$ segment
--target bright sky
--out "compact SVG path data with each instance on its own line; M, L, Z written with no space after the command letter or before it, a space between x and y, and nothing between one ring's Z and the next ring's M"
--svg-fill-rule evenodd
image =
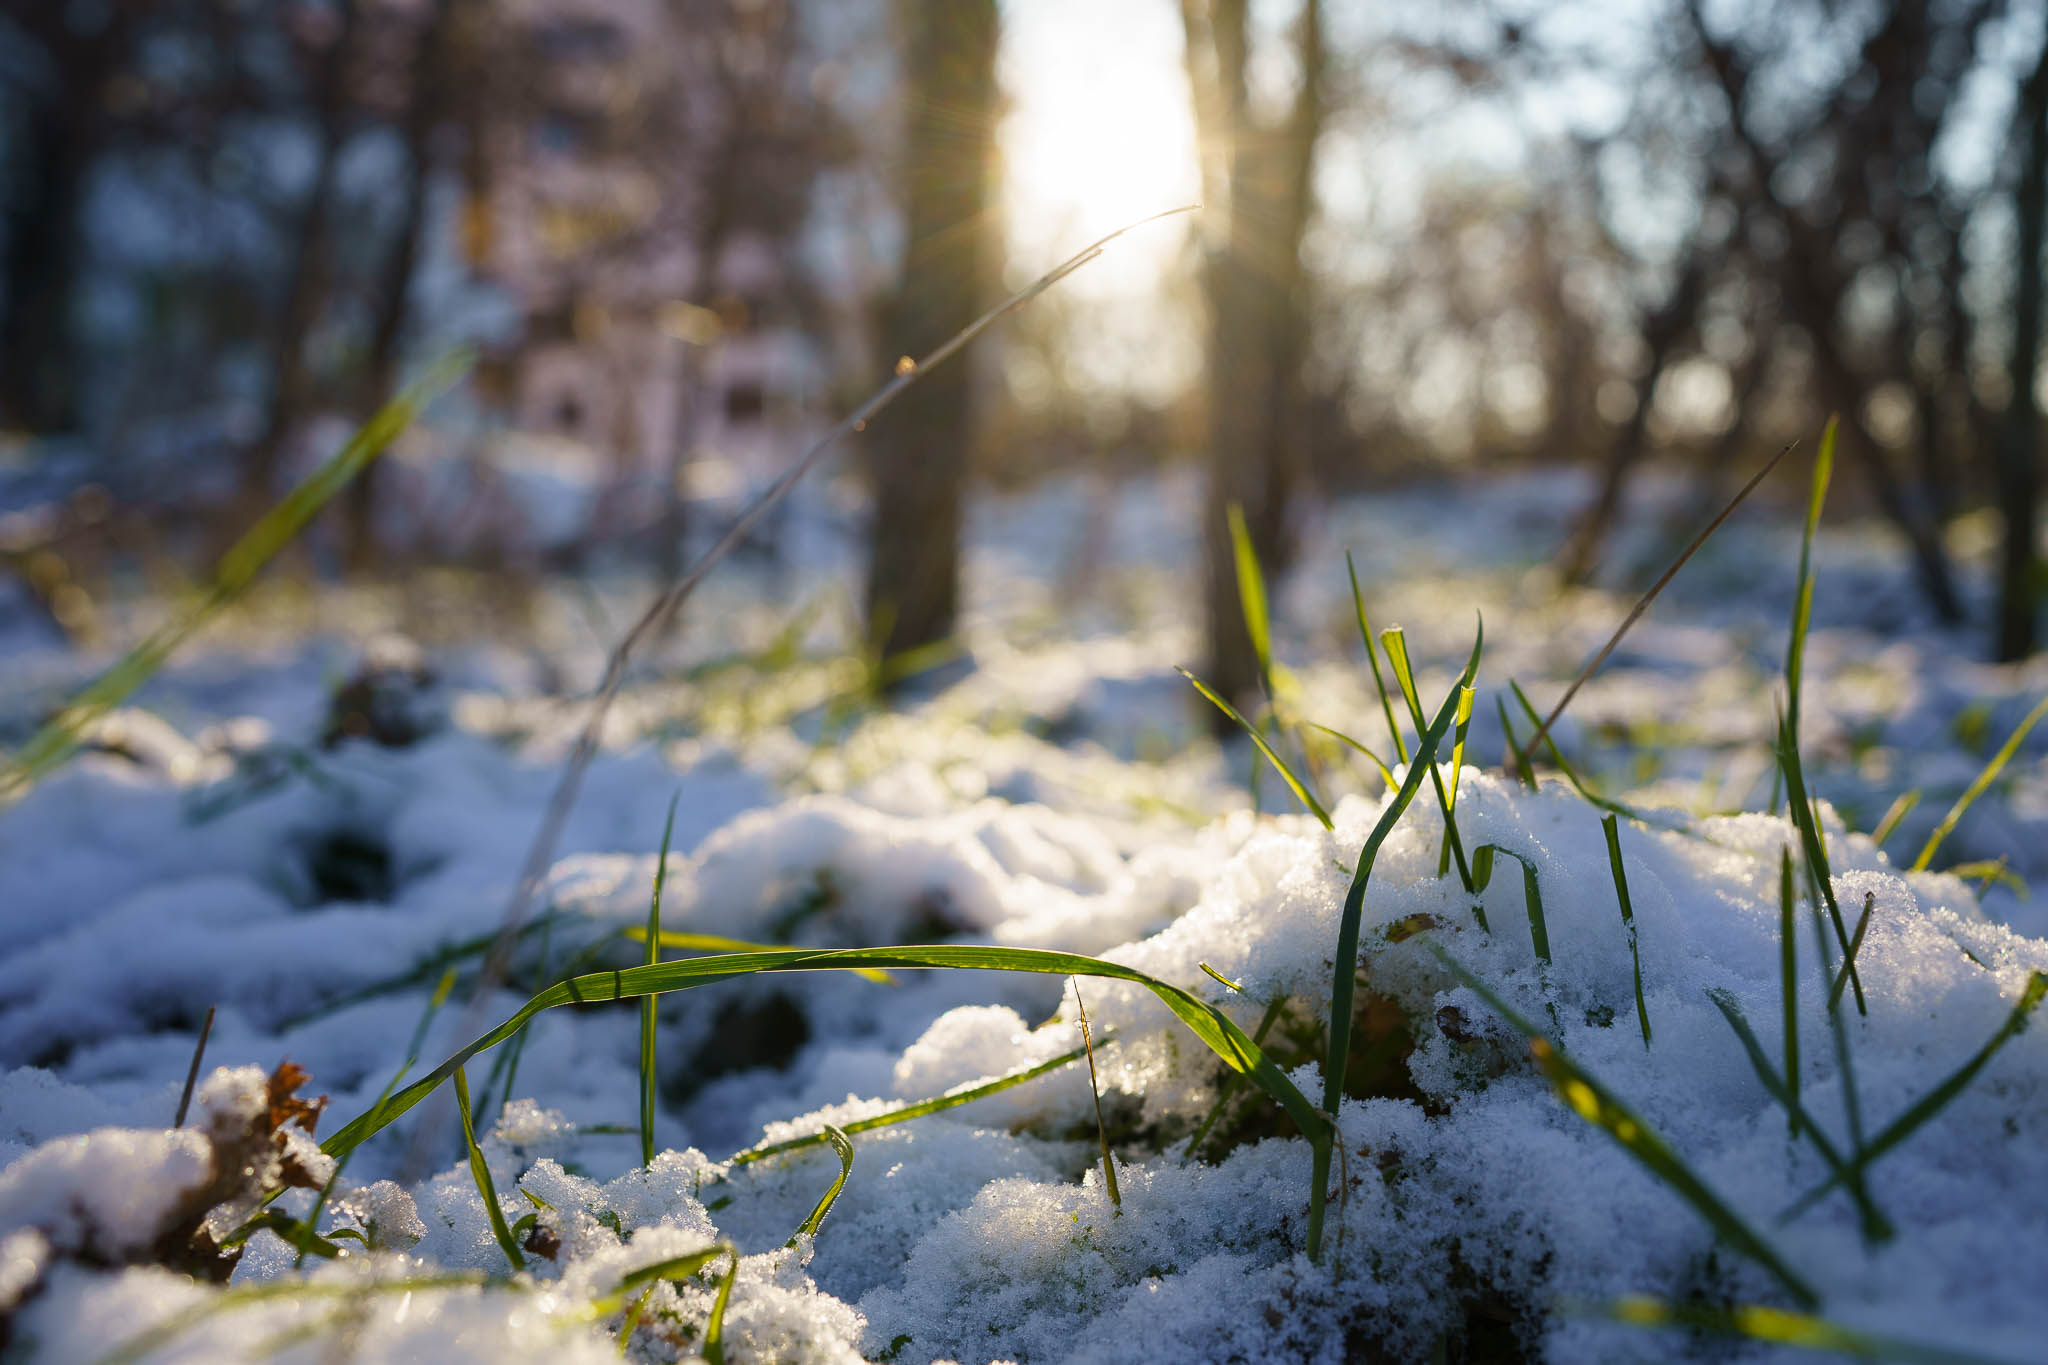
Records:
M1004 0L1000 73L1010 107L1002 130L1010 281L1019 286L1092 240L1135 219L1199 200L1200 176L1178 9L1170 0ZM1123 240L1060 287L1081 311L1119 336L1077 339L1074 369L1164 397L1190 377L1197 355L1188 343L1186 318L1169 306L1164 286L1184 254L1189 229L1185 219L1147 227Z

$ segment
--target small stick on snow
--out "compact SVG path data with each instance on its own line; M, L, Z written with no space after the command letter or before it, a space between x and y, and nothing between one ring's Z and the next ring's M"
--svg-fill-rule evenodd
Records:
M174 1119L173 1128L180 1128L184 1126L217 1007L210 1005L207 1010L196 1043Z
M1733 497L1695 537L1648 591L1642 596L1607 641L1579 673L1523 749L1533 754L1579 689L1604 663L1626 634L1679 571L1759 484L1797 445L1796 440L1782 448L1753 475ZM1504 758L1503 767L1512 772L1512 759Z

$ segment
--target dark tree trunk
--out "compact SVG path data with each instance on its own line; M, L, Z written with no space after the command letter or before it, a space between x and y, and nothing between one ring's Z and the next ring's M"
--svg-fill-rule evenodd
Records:
M1309 319L1300 250L1313 212L1312 163L1322 124L1324 50L1321 7L1313 0L1303 6L1297 36L1301 83L1290 115L1276 127L1257 127L1248 116L1245 89L1247 14L1244 0L1183 0L1189 61L1203 141L1221 154L1204 195L1223 221L1203 272L1209 315L1207 370L1210 480L1204 516L1206 680L1235 701L1253 697L1260 683L1257 659L1245 626L1227 517L1230 506L1241 507L1253 548L1269 578L1285 572L1293 557L1287 517L1301 479L1300 382Z
M403 128L407 165L402 216L395 240L376 285L374 323L365 366L363 406L366 415L388 400L396 389L411 288L423 249L433 160L433 141L444 111L443 93L452 78L450 57L455 0L435 0L420 39ZM345 494L347 551L351 571L363 571L375 561L374 514L382 462L372 461Z
M299 219L283 310L279 320L270 399L263 431L245 457L240 499L251 508L265 505L273 494L285 443L310 399L312 375L306 357L306 343L329 291L339 159L346 139L347 74L360 17L361 0L344 0L340 30L323 58L313 93L320 148L313 184Z
M2038 595L2036 544L2039 486L2039 412L2034 383L2039 364L2042 322L2042 251L2044 218L2048 218L2048 45L2023 90L2017 141L2022 151L2021 175L2016 198L2017 240L2012 317L2011 394L1997 454L1997 487L2004 525L1996 657L2007 662L2028 657L2035 648Z
M903 69L907 80L907 251L900 285L884 316L884 342L890 351L918 357L939 344L982 311L993 271L992 194L994 132L998 113L995 67L998 21L995 0L906 0L901 7ZM949 638L957 620L962 491L974 430L973 382L967 366L936 369L869 426L875 516L865 597L868 621L885 658Z

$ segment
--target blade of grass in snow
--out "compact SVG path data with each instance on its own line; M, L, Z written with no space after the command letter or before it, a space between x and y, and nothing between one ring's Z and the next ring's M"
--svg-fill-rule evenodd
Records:
M1374 645L1374 633L1364 604L1351 554L1347 551L1346 560L1356 617L1368 662L1370 666L1398 763L1406 764L1407 752L1395 715Z
M1600 795L1583 780L1563 754L1552 735L1546 732L1541 735L1541 742L1552 763L1581 797L1602 810L1633 820L1642 821L1646 819L1643 813L1625 804ZM1509 687L1532 726L1541 726L1538 713L1518 683L1510 678ZM1526 763L1533 756L1536 742L1532 737L1532 743L1516 753L1521 761Z
M1424 719L1402 628L1395 626L1382 631L1381 636L1389 661L1419 735L1424 727ZM1462 886L1468 894L1476 895L1477 890L1455 818L1454 791L1446 787L1433 762L1429 767L1429 773L1444 820L1444 838L1457 867ZM1481 617L1467 665L1452 693L1451 702L1469 721L1470 701L1462 692L1472 685L1483 650L1484 629Z
M2002 885L2013 891L2021 900L2031 897L2028 883L2010 869L2008 856L2002 855L1994 860L1981 860L1951 865L1946 871L1951 875L1978 883L1977 890L1980 897L1994 884Z
M689 959L574 977L539 993L507 1019L462 1048L427 1075L393 1095L381 1114L362 1116L332 1134L322 1146L331 1156L352 1149L426 1098L471 1058L518 1035L540 1012L557 1007L630 999L743 979L761 973L852 970L863 967L910 969L995 970L1122 980L1144 986L1232 1069L1248 1075L1282 1106L1312 1141L1329 1127L1320 1112L1226 1014L1188 991L1121 964L1064 952L983 945L950 944L828 950L796 948Z
M1313 722L1308 722L1310 727L1332 736L1370 760L1389 791L1398 785L1393 777L1390 767L1375 753L1352 737L1329 727Z
M1089 1023L1077 980L1069 983L1073 990L1088 1068L1089 1081L1097 1123L1099 1144L1106 1191L1117 1214L1121 1214L1121 1202L1114 1162L1100 1101L1099 1084Z
M188 1308L151 1325L99 1359L94 1365L133 1365L213 1316L278 1300L344 1298L382 1294L408 1295L442 1289L486 1287L520 1292L525 1288L516 1281L492 1280L481 1272L456 1271L376 1281L282 1279L230 1287L211 1294Z
M493 1179L475 1136L469 1090L462 1068L458 1065L452 1072L456 1102L459 1109L470 1169L483 1203L494 1235L514 1269L524 1269L524 1259L517 1242L511 1234L495 1192Z
M1489 887L1497 856L1506 856L1516 861L1522 871L1524 886L1525 912L1529 921L1533 952L1544 968L1551 966L1551 952L1547 932L1547 926L1534 864L1522 855L1497 844L1487 844L1475 850L1473 862L1475 889L1481 893ZM1481 927L1486 928L1482 916Z
M1812 548L1831 477L1839 420L1838 416L1831 416L1824 430L1817 452L1812 474L1807 509L1803 528L1793 620L1789 637L1785 672L1788 692L1787 718L1796 736L1799 717L1805 641L1810 625L1813 595Z
M1899 1365L2016 1365L1981 1354L1852 1329L1815 1316L1761 1305L1718 1306L1699 1303L1676 1303L1645 1296L1629 1296L1607 1307L1605 1313L1617 1322L1645 1328L1677 1328L1868 1360L1894 1361Z
M658 1075L656 1053L657 998L649 996L642 999L640 1009L639 1064L640 1099L639 1116L642 1166L652 1166L654 1159L654 1126ZM673 794L667 813L654 878L645 937L646 966L658 965L662 938L660 911L675 813L680 794Z
M1547 735L1583 685L1604 663L1627 633L1679 571L1794 446L1789 443L1761 467L1685 548L1654 584L1638 601L1607 641L1573 680L1547 717L1541 721L1527 746L1533 751Z
M840 1160L840 1169L838 1175L809 1215L798 1228L787 1245L795 1246L798 1239L806 1236L815 1237L849 1178L854 1159L854 1149L845 1132L833 1125L825 1124L821 1132Z
M1881 847L1922 799L1921 789L1913 788L1900 794L1890 805L1871 834L1872 842Z
M1335 829L1326 809L1259 731L1253 726L1225 699L1183 666L1178 671L1208 700L1220 710L1248 736L1260 754L1264 756L1302 804L1327 829Z
M1603 817L1603 828L1609 856L1610 868L1631 953L1634 994L1645 1050L1651 1046L1652 1034L1643 989L1638 936L1619 840L1617 817L1611 813Z
M1997 778L2031 730L2048 712L2048 697L2044 697L2027 715L1957 800L1931 834L1912 865L1914 871L1926 871L1940 846L1969 807Z
M1422 773L1436 774L1435 756L1453 720L1460 689L1455 687L1428 727L1419 734L1417 749L1401 784L1385 807L1363 846L1345 898L1334 957L1328 1053L1324 1069L1325 1087L1321 1115L1334 1115L1340 1105L1350 1046L1358 948L1364 897L1376 855L1420 789ZM1320 1117L1312 1142L1312 1175L1306 1247L1311 1260L1320 1261L1332 1142L1329 1118ZM1459 687L1470 683L1469 669L1476 667L1477 651Z
M1538 786L1536 777L1527 752L1518 743L1501 697L1496 693L1496 709L1505 744L1509 752L1517 777L1529 791L1536 791Z
M1273 693L1271 634L1268 601L1259 561L1240 505L1234 502L1227 507L1228 528L1232 544L1237 585L1244 622L1258 664L1261 681L1270 701Z
M1755 1072L1768 1093L1786 1109L1794 1135L1803 1132L1836 1177L1850 1177L1849 1164L1816 1121L1801 1107L1796 1093L1772 1067L1733 993L1716 987L1706 992L1740 1040ZM1866 1242L1881 1243L1891 1239L1896 1231L1859 1181L1851 1181L1851 1191L1857 1203Z
M1780 974L1784 1071L1786 1089L1792 1100L1789 1113L1790 1135L1797 1138L1801 1125L1797 1103L1801 1081L1801 1065L1797 1002L1796 902L1790 847L1781 847L1780 886Z
M1829 1006L1831 1010L1838 1005L1868 928L1874 908L1874 892L1866 892L1865 902L1847 949L1844 966L1841 972L1837 974L1829 996Z
M1841 950L1847 954L1849 936L1834 893L1824 836L1806 786L1796 736L1786 716L1779 714L1777 746L1780 770L1784 776L1791 817L1799 834L1810 877L1820 902L1824 904ZM1860 978L1851 959L1848 970L1859 1014L1868 1013Z
M1851 1165L1852 1172L1860 1172L1912 1136L1958 1096L2003 1047L2027 1028L2032 1015L2048 994L2048 973L2033 971L2007 1019L1989 1040L1966 1062L1859 1149ZM1800 1198L1784 1217L1793 1217L1836 1186L1842 1177L1833 1177Z
M34 735L0 774L0 805L13 801L67 760L76 749L85 730L128 697L159 670L186 640L244 593L268 562L302 532L315 515L360 473L438 397L467 374L474 357L465 349L440 360L421 378L390 400L334 455L259 519L217 562L211 584L200 597L140 643L78 695Z
M721 953L774 951L785 945L757 942L704 933L664 930L658 935L661 948L704 953ZM878 984L893 985L896 979L884 970L862 969L854 974ZM634 942L645 942L646 930L631 926L621 932L623 937Z
M405 1058L381 1091L371 1110L372 1115L380 1113L392 1093L417 1061L427 1030L452 991L456 978L455 970L451 967L446 970L415 1025ZM319 1191L305 1222L308 1228L317 1231L320 1217L349 1161L351 1153L344 1153L335 1160L331 1173ZM303 1252L298 1260L303 1261Z
M1574 1113L1601 1130L1648 1171L1692 1206L1726 1243L1767 1270L1802 1308L1813 1308L1820 1302L1816 1291L1780 1257L1776 1250L1686 1164L1646 1119L1632 1111L1488 987L1437 945L1431 945L1440 961L1459 980L1529 1041L1531 1052L1543 1073Z
M841 1131L849 1136L951 1109L1006 1090L1082 1060L1087 1049L1078 1047L1045 1061L990 1080L959 1086L936 1096L841 1125ZM823 1131L743 1150L728 1159L731 1166L739 1167L773 1156L829 1143ZM1114 1031L1105 1031L1099 1040L1106 1045L1115 1039ZM1255 1034L1253 1041L1263 1043L1263 1039Z

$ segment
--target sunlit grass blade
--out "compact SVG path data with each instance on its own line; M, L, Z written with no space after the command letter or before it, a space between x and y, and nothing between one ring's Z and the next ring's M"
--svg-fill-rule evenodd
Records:
M1398 763L1406 764L1407 752L1374 645L1374 633L1364 604L1351 554L1347 551L1346 560L1356 617L1368 662L1370 666Z
M1865 1360L1895 1362L1899 1365L2017 1365L2013 1362L1976 1353L1852 1329L1816 1316L1760 1305L1721 1306L1705 1303L1676 1303L1644 1296L1629 1296L1608 1306L1604 1312L1618 1323L1647 1328L1683 1328L1689 1332L1721 1335Z
M1552 734L1546 730L1541 734L1540 741L1533 739L1531 744L1519 752L1525 761L1534 757L1535 743L1540 742L1553 765L1581 797L1602 810L1633 820L1644 820L1643 814L1634 808L1601 795L1582 779L1574 767L1565 757ZM1539 715L1523 690L1515 680L1509 679L1509 688L1532 726L1540 725Z
M729 1245L724 1247L730 1258L730 1264L716 1291L712 1308L707 1317L702 1353L708 1365L727 1365L723 1342L723 1329L725 1317L736 1280L739 1264L739 1251Z
M1794 613L1789 637L1785 672L1788 692L1787 718L1796 736L1799 717L1805 641L1810 627L1813 593L1812 549L1831 477L1839 420L1838 416L1831 416L1824 430L1816 455L1802 535Z
M1611 813L1603 817L1603 829L1609 856L1610 868L1631 954L1634 994L1643 1041L1647 1050L1651 1045L1652 1031L1644 995L1637 928L1620 846L1617 817Z
M849 1136L949 1110L1009 1089L1082 1060L1087 1049L1078 1047L1045 1061L989 1080L959 1086L936 1096L841 1125L841 1132ZM823 1131L743 1150L729 1158L729 1164L737 1168L777 1155L827 1144L830 1140ZM1105 1045L1114 1040L1114 1031L1104 1031L1097 1041ZM1253 1041L1262 1043L1264 1039L1255 1033Z
M1069 983L1074 995L1087 1063L1088 1076L1095 1115L1106 1192L1117 1215L1121 1214L1121 1200L1116 1171L1100 1099L1099 1081L1094 1054L1090 1026L1077 980Z
M1280 755L1276 752L1257 728L1253 726L1223 697L1185 668L1178 668L1179 672L1207 699L1216 706L1243 731L1289 787L1297 799L1327 829L1334 829L1333 822L1326 809Z
M1819 902L1824 905L1841 950L1846 954L1850 938L1836 899L1823 833L1805 782L1796 734L1788 717L1781 713L1778 719L1777 751L1780 770L1785 780L1790 815L1798 833L1811 880ZM1859 1014L1868 1014L1860 976L1851 960L1847 967Z
M457 1271L376 1281L279 1279L249 1284L237 1284L203 1298L186 1309L154 1323L96 1361L94 1365L133 1365L212 1317L274 1301L368 1297L372 1295L408 1295L446 1289L487 1287L517 1292L523 1289L516 1281L492 1280L479 1271Z
M2033 971L2005 1022L1973 1056L1879 1133L1861 1145L1850 1166L1852 1175L1860 1172L1904 1142L1962 1093L1999 1051L2029 1026L2030 1018L2048 994L2048 973ZM1801 1197L1784 1216L1793 1217L1840 1183L1841 1176L1835 1176Z
M1980 860L1952 865L1945 871L1964 880L1977 882L1977 892L1981 897L1993 884L2005 886L2021 899L2030 898L2030 888L2027 882L2009 868L2009 859L2005 854L1996 859Z
M1963 793L1932 832L1912 865L1914 871L1926 871L1940 846L1975 800L1995 781L2031 730L2048 712L2048 697L2044 697L2028 714Z
M473 1057L518 1035L537 1015L551 1008L624 1000L738 980L764 973L854 970L860 968L991 970L1122 980L1145 987L1228 1066L1249 1076L1278 1102L1311 1141L1328 1130L1319 1110L1224 1012L1189 992L1130 967L1077 954L1038 949L962 944L828 950L797 948L687 959L575 977L540 992L506 1020L462 1048L427 1075L396 1093L379 1114L361 1116L332 1134L322 1146L331 1156L350 1150L418 1104Z
M0 774L0 805L14 800L66 760L76 750L84 732L153 676L185 641L244 592L273 557L300 534L315 515L413 422L428 405L467 374L474 357L465 349L440 360L424 376L386 403L340 450L259 519L218 561L210 584L200 597L136 646L39 729Z
M854 1149L846 1133L835 1125L827 1124L822 1128L822 1135L834 1150L840 1161L839 1173L810 1214L800 1225L788 1244L794 1246L799 1238L816 1236L823 1222L843 1190L850 1175L854 1159Z
M1369 748L1350 736L1334 729L1314 722L1308 722L1309 727L1329 735L1361 754L1371 762L1387 788L1391 790L1398 785L1393 776L1390 766Z
M1874 1243L1889 1241L1895 1234L1895 1228L1876 1205L1861 1181L1853 1179L1849 1163L1819 1125L1801 1106L1796 1092L1771 1065L1734 995L1717 987L1706 992L1738 1037L1756 1074L1768 1093L1786 1109L1794 1135L1803 1132L1837 1178L1847 1179L1858 1207L1865 1240Z
M1450 801L1455 806L1464 759L1465 746L1476 698L1475 689L1468 685L1460 689L1458 708L1455 721L1452 760L1452 777L1449 785Z
M1234 502L1227 508L1228 528L1232 544L1238 593L1245 626L1259 667L1261 679L1270 700L1273 688L1270 611L1261 567L1240 505Z
M1605 1132L1617 1145L1689 1204L1726 1244L1766 1269L1803 1309L1817 1306L1820 1298L1810 1284L1780 1258L1780 1254L1686 1164L1646 1119L1631 1110L1487 986L1435 944L1431 946L1446 969L1528 1040L1535 1062L1568 1106L1584 1120Z
M462 1068L458 1064L452 1072L456 1102L459 1110L470 1169L483 1203L494 1235L514 1269L523 1269L525 1264L519 1245L511 1233L496 1195L492 1176L475 1136L470 1093Z
M654 1159L654 1127L658 1081L656 1050L657 998L649 995L641 1000L639 1050L640 1111L640 1141L643 1166L652 1166ZM667 813L654 878L645 937L646 966L658 965L662 937L660 913L675 813L680 794L679 790L672 798Z
M1921 789L1915 788L1901 793L1889 806L1870 836L1877 846L1882 847L1908 815L1915 809L1922 799Z
M1347 1072L1356 984L1356 967L1365 892L1377 854L1418 793L1423 773L1436 774L1435 756L1452 723L1460 691L1455 687L1429 725L1419 733L1417 749L1401 784L1387 804L1361 850L1344 902L1334 957L1328 1055L1324 1069L1323 1114L1335 1114L1342 1097L1341 1086ZM1331 1150L1327 1120L1319 1119L1318 1129L1324 1138L1312 1142L1312 1178L1306 1250L1313 1261L1320 1258Z
M774 951L785 945L744 940L718 935L684 931L662 930L659 936L660 948L703 953L724 953ZM860 969L854 974L878 984L893 985L896 979L884 970ZM645 942L645 929L630 927L621 932L623 937L634 942Z
M1847 983L1869 926L1874 907L1874 893L1867 892L1865 902L1847 948L1843 968L1836 976L1828 998L1830 1010L1838 1006L1841 995Z
M1506 712L1503 700L1496 694L1496 710L1504 741L1518 778L1527 790L1536 791L1538 784L1528 753L1519 745L1512 725Z
M1796 900L1790 848L1781 846L1779 934L1784 1080L1792 1102L1788 1107L1790 1135L1797 1138L1801 1124L1797 1103L1801 1082L1801 1060L1797 1000Z
M1523 878L1525 910L1530 928L1533 952L1542 967L1548 968L1552 961L1547 925L1536 868L1530 859L1502 845L1487 844L1474 851L1473 860L1475 890L1483 892L1489 886L1497 855L1513 859L1519 865ZM1482 915L1480 921L1482 929L1487 928Z
M1430 763L1429 774L1444 821L1444 838L1459 875L1461 884L1468 894L1476 894L1476 886L1455 817L1455 787L1447 787L1435 765ZM1418 733L1424 729L1424 718L1402 629L1396 625L1381 632L1381 639ZM1447 704L1469 721L1471 699L1464 695L1475 679L1484 644L1484 624L1480 617L1472 651Z

